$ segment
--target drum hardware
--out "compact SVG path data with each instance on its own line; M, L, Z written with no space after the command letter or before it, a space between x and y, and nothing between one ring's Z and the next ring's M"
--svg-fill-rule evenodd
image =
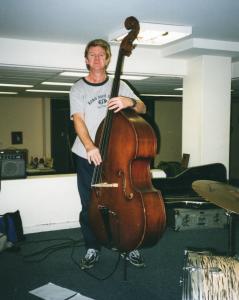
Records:
M212 300L216 299L231 300L237 300L239 293L239 263L238 259L230 257L212 255L212 253L206 251L198 252L187 250L185 252L184 261L183 276L180 281L181 286L183 283L182 290L182 300Z
M218 274L223 272L222 269L216 266L209 267L209 268L204 266L200 267L199 266L195 266L189 265L191 266L185 266L184 269L185 271L194 272L201 270L206 270L210 273L213 273ZM210 256L209 254L208 256Z
M191 267L186 267L185 270L187 270L191 272L193 272L197 271L201 269L206 270L208 270L209 273L213 273L218 274L222 272L222 269L218 268L219 267L204 268L195 267L189 266Z
M216 256L207 251L197 252L186 250L184 258L183 278L179 283L183 283L182 294L182 300L211 300L215 299L232 300L237 300L239 293L239 256L237 255L233 256L234 252L235 233L234 220L235 215L239 213L239 189L230 185L209 180L198 180L193 182L192 187L201 197L225 210L225 213L228 219L228 256Z
M224 209L228 219L228 255L231 256L235 255L235 251L234 247L235 241L234 216L239 213L239 188L233 186L225 183L209 180L197 180L192 183L192 188L202 197L206 200Z
M228 255L231 256L235 255L235 230L233 224L234 226L234 217L232 213L228 211L224 212L226 213L228 220Z

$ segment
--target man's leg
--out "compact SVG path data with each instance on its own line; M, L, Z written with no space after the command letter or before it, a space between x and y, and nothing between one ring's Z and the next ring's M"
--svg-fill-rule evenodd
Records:
M93 267L96 261L98 261L99 257L98 251L100 250L100 246L96 239L96 238L90 227L88 212L90 203L91 183L92 176L93 174L94 166L89 164L87 160L80 157L76 158L77 181L79 194L81 199L82 209L80 213L80 217L79 219L84 240L87 251L86 255L81 261L81 268L84 269Z

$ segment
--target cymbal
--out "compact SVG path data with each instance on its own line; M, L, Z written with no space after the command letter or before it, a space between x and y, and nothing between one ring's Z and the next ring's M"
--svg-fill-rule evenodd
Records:
M197 180L192 183L192 186L193 190L206 200L222 208L231 212L239 214L239 188L233 186L225 183L209 180Z

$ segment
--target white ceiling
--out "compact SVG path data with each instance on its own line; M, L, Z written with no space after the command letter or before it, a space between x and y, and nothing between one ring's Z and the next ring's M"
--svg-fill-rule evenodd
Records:
M183 41L177 49L173 51L172 57L183 58L194 55L210 53L231 56L234 61L239 61L239 0L167 0L106 0L102 1L94 0L89 1L79 0L0 0L0 38L4 38L66 43L86 44L89 40L100 37L107 40L110 33L122 28L126 17L133 15L141 22L150 22L166 24L192 26L192 34L188 39L201 41L202 47L193 47ZM51 81L58 80L72 82L77 79L58 77L62 69L34 68L26 68L19 66L7 66L0 63L0 82L33 84L37 88L41 82L46 80ZM141 81L131 81L139 93L181 94L176 92L172 89L182 86L182 78L154 77ZM211 48L209 40L216 40L220 41L218 48ZM233 90L239 90L237 80L233 80ZM167 46L164 53L169 53L173 49ZM0 92L7 89L0 87Z

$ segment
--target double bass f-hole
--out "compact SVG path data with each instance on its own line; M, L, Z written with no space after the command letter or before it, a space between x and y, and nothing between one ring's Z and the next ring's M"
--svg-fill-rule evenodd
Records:
M127 190L127 186L126 179L124 172L121 170L118 171L118 176L122 178L122 184L123 192L125 196L125 198L129 200L133 199L134 195L131 191L128 195L126 191Z

